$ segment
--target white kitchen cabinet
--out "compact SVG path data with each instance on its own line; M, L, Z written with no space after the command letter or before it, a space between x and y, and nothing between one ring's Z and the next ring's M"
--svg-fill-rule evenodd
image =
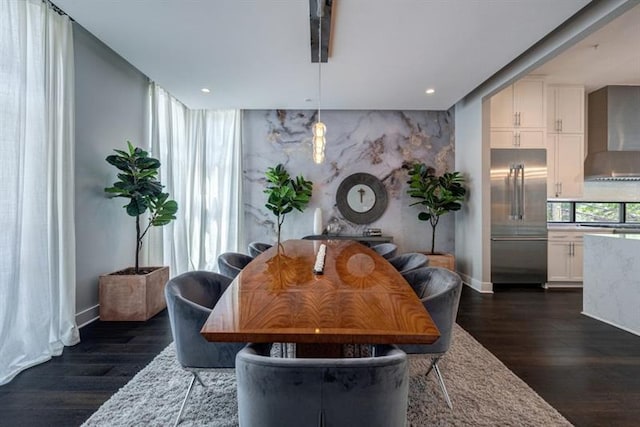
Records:
M550 198L577 198L582 197L583 192L584 162L584 138L583 134L574 134L552 133L547 135L547 196Z
M583 278L583 234L579 232L550 232L548 234L548 282L581 282Z
M585 89L581 86L561 86L553 85L547 87L546 95L547 97L547 132L552 133L584 133Z
M491 118L490 123L491 128L545 128L545 88L543 80L525 78L509 86L498 93L491 98L490 103Z
M544 130L530 130L492 129L490 133L490 144L491 148L545 148Z

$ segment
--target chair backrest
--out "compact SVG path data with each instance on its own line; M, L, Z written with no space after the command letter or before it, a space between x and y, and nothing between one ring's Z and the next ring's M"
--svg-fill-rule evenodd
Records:
M405 253L394 257L387 260L401 273L406 273L413 270L424 267L428 266L429 261L427 256L423 254L419 253Z
M192 271L180 275L168 281L165 287L165 296L178 360L184 368L234 367L235 355L245 345L241 343L212 343L203 338L200 331L211 311L232 280L219 274L206 271Z
M223 275L233 279L238 275L247 264L254 259L250 256L245 254L232 252L227 252L219 255L217 260L218 262L219 272Z
M374 250L380 255L386 259L389 259L395 257L397 253L397 245L390 243L383 243L381 244L375 245L370 248Z
M377 346L376 357L331 359L285 358L269 357L269 346L262 344L250 344L237 354L236 367L239 421L241 426L281 427L314 426L352 427L362 426L373 427L404 426L406 421L408 390L408 366L406 354L394 346Z
M438 267L425 267L402 274L415 291L438 328L440 332L440 337L435 343L428 345L405 345L399 346L408 353L444 353L449 349L458 308L462 287L462 280L458 274L447 269Z
M251 242L248 246L248 251L250 256L254 258L256 257L268 249L272 247L272 245L270 244L259 242Z

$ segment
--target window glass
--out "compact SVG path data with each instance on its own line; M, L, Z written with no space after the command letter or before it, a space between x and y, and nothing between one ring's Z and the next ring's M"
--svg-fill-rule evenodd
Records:
M625 222L636 222L636 223L640 222L640 203L626 203L626 215Z
M571 214L572 215L572 202L547 202L547 222L572 222Z
M614 223L620 221L620 203L585 202L575 202L575 222L587 222L606 223L610 222Z

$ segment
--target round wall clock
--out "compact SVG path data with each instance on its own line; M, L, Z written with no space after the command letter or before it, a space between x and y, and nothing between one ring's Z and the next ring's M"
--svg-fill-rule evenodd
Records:
M357 224L368 224L378 219L384 212L387 206L388 199L386 189L382 182L373 175L366 173L355 173L344 179L339 186L336 195L337 207L345 219Z

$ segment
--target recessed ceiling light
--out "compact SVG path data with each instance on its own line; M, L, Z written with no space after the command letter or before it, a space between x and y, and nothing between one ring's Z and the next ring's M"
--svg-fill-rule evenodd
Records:
M425 93L430 95L431 94L435 93L435 90L433 88L430 88L426 89Z
M203 88L202 87L201 92L206 93L210 93L210 89L206 88Z

